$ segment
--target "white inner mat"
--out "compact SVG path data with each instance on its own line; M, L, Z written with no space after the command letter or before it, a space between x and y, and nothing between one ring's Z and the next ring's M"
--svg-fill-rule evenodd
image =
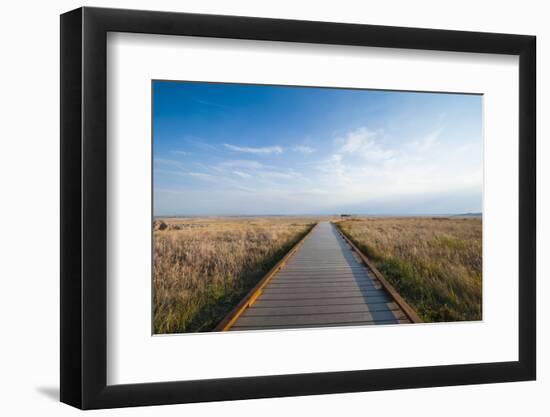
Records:
M508 56L300 44L290 43L111 33L108 37L108 221L108 384L135 383L232 377L489 362L518 360L518 56ZM151 79L206 81L480 93L484 94L484 115L483 288L483 322L261 331L151 336Z

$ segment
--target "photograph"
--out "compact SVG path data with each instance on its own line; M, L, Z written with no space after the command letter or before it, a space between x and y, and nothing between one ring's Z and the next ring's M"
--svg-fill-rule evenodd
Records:
M483 94L426 92L164 80L152 80L153 205L152 234L152 334L285 329L475 321L482 320Z

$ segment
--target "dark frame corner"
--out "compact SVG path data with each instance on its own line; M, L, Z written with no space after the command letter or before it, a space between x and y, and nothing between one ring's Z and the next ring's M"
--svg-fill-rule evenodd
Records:
M61 310L61 401L79 408L87 409L320 394L532 380L536 378L536 68L536 38L532 36L304 21L95 8L81 8L61 15ZM106 163L106 38L109 31L330 44L519 55L519 168L519 277L519 361L509 362L321 373L108 386L106 382L106 235L106 188L107 184Z

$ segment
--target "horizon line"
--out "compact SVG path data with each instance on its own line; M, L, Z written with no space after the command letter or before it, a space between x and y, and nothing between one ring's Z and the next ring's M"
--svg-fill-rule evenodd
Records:
M270 214L193 214L171 214L153 215L152 218L183 217L286 217L309 216L381 216L404 217L414 217L437 216L443 217L446 216L482 216L484 212L468 212L446 213L365 213L347 213L343 212L341 213L305 213L283 214L278 214L274 213Z

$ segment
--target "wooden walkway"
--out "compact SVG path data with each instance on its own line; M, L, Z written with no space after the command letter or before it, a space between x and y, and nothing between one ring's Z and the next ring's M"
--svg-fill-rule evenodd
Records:
M321 222L310 234L299 248L262 290L260 295L242 313L228 330L246 330L363 325L409 323L411 322L392 296L342 237L331 222Z

